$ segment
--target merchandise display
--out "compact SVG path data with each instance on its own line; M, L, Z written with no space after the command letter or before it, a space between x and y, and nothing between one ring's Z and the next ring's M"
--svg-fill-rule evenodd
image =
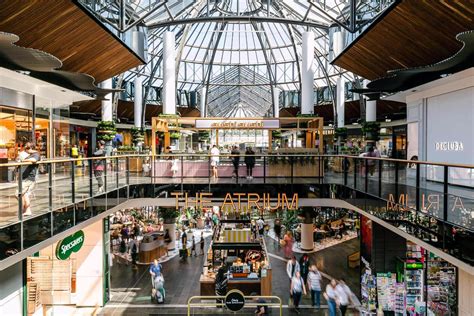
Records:
M406 261L404 267L404 278L406 294L406 309L410 315L420 314L416 311L417 302L418 304L424 301L424 253L424 249L415 244L408 242L407 247Z
M428 306L427 314L435 316L456 315L457 298L456 281L456 275L457 273L456 268L447 262L431 254L427 262L428 267L427 278L427 298Z
M377 297L379 309L381 308L384 311L394 311L396 296L396 275L392 273L377 273L376 284L377 282Z
M376 301L377 295L376 278L372 274L372 270L366 266L364 272L361 277L361 301L363 309L367 312L376 311Z

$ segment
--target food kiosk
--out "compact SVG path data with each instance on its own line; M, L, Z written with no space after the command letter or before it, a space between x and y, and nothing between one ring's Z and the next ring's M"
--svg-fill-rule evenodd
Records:
M212 241L207 254L207 259L203 268L203 273L200 279L200 288L202 296L215 295L215 276L219 268L222 267L226 268L228 281L227 286L227 290L238 289L246 295L250 295L255 292L258 295L271 295L271 286L272 272L264 240L255 234L257 231L250 220L222 220L215 229Z

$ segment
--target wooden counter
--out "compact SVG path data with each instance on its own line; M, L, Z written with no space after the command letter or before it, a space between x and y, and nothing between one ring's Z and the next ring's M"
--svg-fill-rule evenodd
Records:
M271 283L272 279L271 275L271 269L267 269L267 276L262 278L254 279L228 279L227 291L237 289L241 291L246 295L250 295L253 293L257 293L257 295L262 295L271 296ZM201 274L200 281L200 290L201 296L215 295L215 279Z
M152 263L154 259L157 259L166 254L166 245L164 241L164 236L159 234L158 238L150 242L141 242L139 252L139 262L144 263Z

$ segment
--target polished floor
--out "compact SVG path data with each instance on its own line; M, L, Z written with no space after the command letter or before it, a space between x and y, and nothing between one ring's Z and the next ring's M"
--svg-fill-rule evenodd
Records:
M204 260L202 256L188 258L183 264L177 257L163 264L163 272L165 277L166 301L165 305L156 305L150 301L151 283L150 277L147 267L139 267L137 271L128 265L114 263L111 272L111 279L112 289L110 302L101 311L99 315L185 315L187 311L187 301L192 296L199 295L199 280ZM344 277L355 294L360 293L359 282L359 268L347 268L347 256L359 250L359 239L354 239L309 255L311 260L319 265L323 274L323 287L328 283L329 278L337 278ZM283 315L296 315L295 311L288 307L289 294L288 289L289 284L286 275L286 261L283 257L282 251L272 239L266 238L267 246L270 256L273 273L272 285L273 289L273 295L279 296L283 302ZM325 315L327 311L326 303L322 297L323 308L318 312L311 308L309 296L303 298L301 314L306 315ZM228 312L212 308L192 308L191 314L202 314L235 315ZM237 315L253 315L253 309L248 309ZM359 315L358 311L352 310L347 315ZM272 315L279 315L278 310L274 309Z

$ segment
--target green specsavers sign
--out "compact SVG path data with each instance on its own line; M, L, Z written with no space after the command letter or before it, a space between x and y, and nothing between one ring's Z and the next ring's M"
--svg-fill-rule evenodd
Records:
M56 257L60 260L64 260L68 259L73 252L78 252L81 248L84 242L84 232L81 230L69 236L62 240L57 244L56 251Z

